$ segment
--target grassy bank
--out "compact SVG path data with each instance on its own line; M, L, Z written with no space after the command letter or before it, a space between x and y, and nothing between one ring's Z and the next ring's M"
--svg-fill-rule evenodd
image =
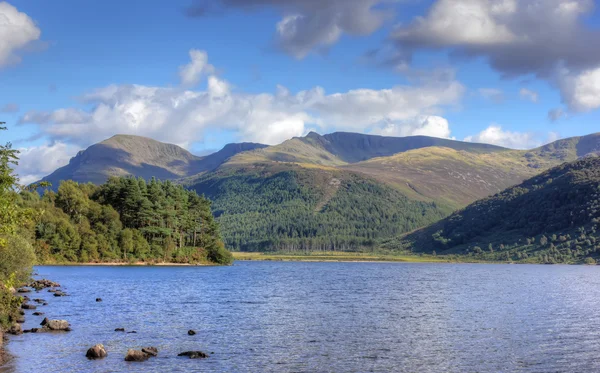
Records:
M444 263L461 262L454 257L449 257L426 255L391 255L371 253L337 252L317 252L285 253L239 252L232 252L234 259L237 260L280 261L294 261L341 262L421 262L425 263L432 262Z

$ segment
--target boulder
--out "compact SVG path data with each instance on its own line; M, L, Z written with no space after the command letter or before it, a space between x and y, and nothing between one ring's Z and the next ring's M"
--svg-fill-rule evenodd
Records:
M21 305L21 308L27 310L35 310L37 307L34 305L29 304L25 303Z
M102 302L102 298L96 298L96 302Z
M203 358L207 358L210 356L205 353L201 351L188 351L178 354L178 356L186 356L190 358L191 359Z
M123 328L117 328L113 331L118 332L125 332L125 329Z
M193 330L188 330L188 335L192 336L196 334L197 333Z
M125 361L136 362L144 361L148 359L150 356L142 351L131 349L129 349L125 357Z
M98 359L103 358L107 356L107 352L102 344L98 344L88 349L86 353L86 357L89 359Z
M15 322L19 324L23 324L25 321L25 320L24 316L20 315L17 318L16 316Z
M50 320L43 326L50 330L57 331L70 331L70 327L69 323L65 320Z
M38 316L44 315L44 312L37 311L35 312L31 315Z
M143 352L154 357L156 357L158 354L158 349L155 347L144 347L146 348L142 348L142 352Z
M29 293L32 291L29 289L25 288L21 288L16 291L19 293Z
M40 324L43 328L42 327L43 331L71 331L71 329L69 323L65 320L49 320L48 318L44 318L42 322Z
M56 291L55 293L54 291L54 296L56 297L60 297L67 296L67 294L61 291Z
M39 304L41 304L45 303L45 300L44 299L36 298L37 299L33 299L33 301Z

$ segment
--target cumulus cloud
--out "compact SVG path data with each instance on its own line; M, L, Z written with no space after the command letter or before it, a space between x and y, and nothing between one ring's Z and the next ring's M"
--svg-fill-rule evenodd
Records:
M356 35L368 35L378 29L390 17L391 13L390 9L384 10L377 7L391 0L197 0L187 11L188 15L194 17L236 9L250 11L267 7L277 9L283 17L275 26L275 43L284 51L297 58L303 58L313 50L328 47L336 43L343 34Z
M77 146L70 145L63 142L58 142L53 144L28 147L17 149L20 151L19 158L19 163L16 169L17 174L20 175L20 183L26 185L39 180L43 177L49 174L58 168L67 164L69 160L78 150Z
M515 132L507 130L503 130L500 125L493 124L488 127L479 133L465 138L464 141L482 143L487 143L514 149L529 149L537 147L545 143L556 140L559 136L555 133L549 133L543 142L538 134L531 132Z
M0 68L7 65L20 62L21 59L18 54L18 51L25 47L30 43L39 39L41 32L32 19L27 14L20 12L13 6L5 2L0 2Z
M478 91L480 95L486 99L491 101L495 103L502 103L504 100L504 94L501 90L492 88L480 88Z
M388 136L418 136L416 135L429 136L443 138L449 138L451 133L449 122L445 118L438 116L420 116L410 120L406 120L399 123L389 123L384 127L376 129L373 133Z
M397 48L397 54L409 62L414 51L431 49L448 50L452 53L472 57L483 57L498 71L508 78L532 74L560 87L563 100L572 111L585 111L600 107L600 91L597 78L600 74L600 29L590 27L584 20L594 9L594 0L547 0L541 1L519 0L436 0L426 15L415 18L412 22L398 26L390 35Z
M189 50L189 54L191 61L187 64L180 67L179 74L182 86L193 86L199 83L202 77L206 75L213 74L215 71L214 67L208 63L208 57L207 52L195 49Z
M465 88L453 79L426 80L414 85L402 85L380 90L360 89L328 94L321 86L294 93L279 85L273 93L250 94L233 90L228 82L210 74L204 88L196 90L138 85L110 85L85 94L80 97L85 107L64 108L51 111L29 111L20 118L19 124L37 124L42 134L54 142L76 144L80 147L84 147L118 133L141 135L185 146L203 140L205 131L213 129L230 131L241 141L254 141L269 144L279 143L291 137L304 135L311 129L327 132L342 130L369 132L386 131L397 134L424 134L441 137L448 137L450 132L447 121L439 116L445 107L457 105L463 96Z
M0 108L0 112L3 113L15 113L19 111L20 109L18 104L14 103L7 103Z
M532 90L525 88L521 88L519 92L520 98L525 99L535 103L537 103L539 99L539 94L536 92Z

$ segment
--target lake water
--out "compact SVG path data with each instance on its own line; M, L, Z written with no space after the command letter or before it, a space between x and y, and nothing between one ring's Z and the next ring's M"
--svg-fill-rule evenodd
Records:
M67 319L72 324L73 332L61 334L26 334L11 338L8 350L17 357L4 372L323 372L600 372L600 267L578 266L363 263L238 262L231 267L37 267L39 275L62 284L70 297L55 298L45 291L29 296L48 299L50 305L37 308L51 318ZM128 363L122 360L128 348L140 348L145 346L158 346L159 356L142 363ZM88 361L85 356L86 349L97 343L104 343L109 355L105 360ZM202 361L176 357L178 353L187 350L200 350L214 354ZM35 327L42 320L27 311L26 328ZM119 327L138 332L132 335L113 331ZM197 330L196 336L187 336L188 329Z

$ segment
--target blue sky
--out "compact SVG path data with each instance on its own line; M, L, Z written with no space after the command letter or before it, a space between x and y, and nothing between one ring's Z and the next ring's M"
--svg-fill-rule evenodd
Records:
M318 0L183 0L160 2L107 0L102 2L29 0L0 2L0 68L0 120L6 121L10 131L1 135L23 151L19 172L24 181L32 181L65 164L79 150L118 133L131 133L179 144L198 154L220 148L228 142L251 141L274 144L313 130L324 133L340 130L399 136L420 134L492 143L515 148L530 148L558 138L600 132L600 61L597 4L589 0L548 0L535 3L523 0Z

